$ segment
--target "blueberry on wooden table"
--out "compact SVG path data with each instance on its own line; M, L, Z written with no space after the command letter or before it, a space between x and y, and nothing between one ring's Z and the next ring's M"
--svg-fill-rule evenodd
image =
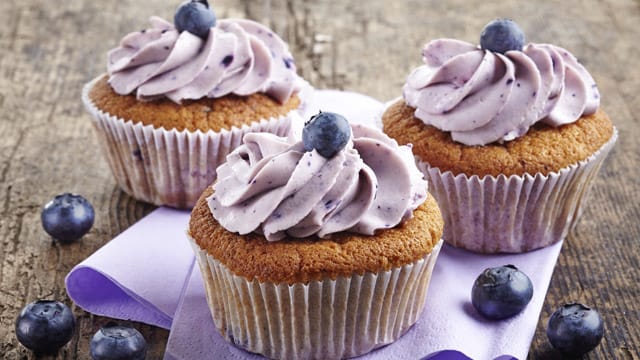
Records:
M600 342L604 334L603 320L597 311L579 303L570 303L559 307L551 316L548 322L546 332L549 340L553 347L566 355L579 356L584 354L594 349Z
M90 352L93 360L141 360L145 359L147 349L147 345L145 340L141 333L134 328L111 323L106 326L98 330L94 335L90 343Z
M80 195L65 193L57 196L45 205L41 213L41 220L44 230L55 239L64 243L70 243L79 239L87 233L93 225L95 216L94 209L88 200Z
M515 315L521 312L527 305L530 301L533 295L533 286L531 281L527 275L520 271L513 265L506 265L486 269L480 274L473 284L471 297L473 306L480 314L489 319L495 320L504 319Z
M75 329L75 319L69 307L59 301L47 300L39 300L25 306L21 311L16 319L15 328L17 338L20 343L37 354L50 355L55 355L60 348L70 341Z
M331 158L339 151L345 147L348 142L351 135L351 128L347 120L341 115L329 112L320 112L319 114L312 116L310 120L305 123L303 130L302 137L305 150L310 151L314 149L321 155L326 158Z
M208 4L207 0L187 0L180 5L176 10L174 17L174 25L179 32L186 31L201 38L206 39L208 36L210 28L216 25L216 16L213 10Z
M496 19L486 25L481 34L480 43L482 49L504 54L508 51L513 50L521 51L525 42L525 37L523 32L520 28L514 21L507 19Z

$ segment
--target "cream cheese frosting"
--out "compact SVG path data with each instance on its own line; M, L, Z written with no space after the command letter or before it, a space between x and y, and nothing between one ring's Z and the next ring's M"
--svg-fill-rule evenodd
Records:
M313 236L324 238L332 234L344 231L372 235L378 230L393 227L410 218L416 208L427 199L427 183L415 164L410 145L401 146L378 130L362 125L352 125L352 137L345 147L331 158L325 158L315 150L305 152L302 141L266 133L251 133L244 136L243 143L227 157L227 162L217 168L218 180L213 186L214 192L207 200L213 216L226 229L243 235L253 232L263 234L268 241L275 241L287 237L303 238Z
M166 97L177 103L187 99L216 98L231 94L243 96L262 91L283 104L295 91L300 90L302 79L298 77L292 56L283 40L263 25L247 19L221 19L211 28L205 40L186 31L178 32L173 24L158 17L151 17L151 28L126 35L117 48L111 50L108 55L108 65L109 83L117 94L124 95L135 93L140 101Z
M594 79L569 51L555 45L529 43L520 51L508 51L504 54L483 50L472 44L452 39L439 39L427 43L422 52L424 65L417 68L410 74L403 88L403 97L409 106L416 108L415 116L426 124L451 133L452 140L468 145L482 145L513 140L525 134L532 125L541 122L554 127L574 122L584 115L594 114L599 105L600 96Z

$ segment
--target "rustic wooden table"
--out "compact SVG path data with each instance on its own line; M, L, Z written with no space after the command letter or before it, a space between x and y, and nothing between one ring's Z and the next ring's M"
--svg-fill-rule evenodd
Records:
M431 38L450 37L476 42L484 24L495 17L511 17L520 23L531 41L553 43L565 47L578 56L597 80L603 97L602 104L620 131L619 141L597 180L580 224L565 242L550 286L530 352L530 359L560 358L548 344L544 330L548 317L561 303L577 300L594 306L604 315L606 333L602 344L585 358L592 359L638 359L640 340L640 246L640 205L640 156L638 116L640 109L640 49L640 4L639 0L514 2L468 0L442 1L403 1L215 0L218 17L249 17L269 25L290 43L301 74L318 88L341 88L365 93L384 101L398 96L408 71L420 64L420 47ZM101 154L88 117L80 101L80 89L85 82L105 70L105 54L125 33L145 27L150 14L171 19L178 1L153 0L89 1L2 0L0 4L0 201L0 354L7 359L29 359L33 355L17 343L14 332L15 316L25 304L39 298L54 298L70 303L62 283L69 269L152 210L152 206L133 200L118 189ZM86 196L96 208L96 222L90 233L79 242L68 246L53 244L40 225L40 209L54 194L72 191ZM71 342L57 355L59 359L88 359L89 341L93 333L110 319L93 316L74 306L79 328ZM169 332L141 324L133 324L143 332L150 345L149 358L161 358Z

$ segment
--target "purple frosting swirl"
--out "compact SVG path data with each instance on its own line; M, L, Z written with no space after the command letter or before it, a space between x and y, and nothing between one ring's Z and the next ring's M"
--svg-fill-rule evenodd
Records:
M531 126L540 121L551 126L558 126L574 122L582 116L594 113L599 106L600 96L593 78L571 53L560 47L547 44L527 44L522 51L508 51L504 55L481 49L469 43L451 39L440 39L427 43L422 52L424 64L410 74L403 88L403 96L408 105L416 108L415 116L427 124L451 133L452 140L468 145L482 145L513 140L525 134Z
M298 77L292 56L283 40L266 27L251 20L239 19L226 19L218 21L215 27L210 28L209 36L204 40L186 31L179 33L172 24L158 17L151 17L151 29L128 34L121 41L121 45L108 53L109 82L115 92L121 95L136 93L139 100L151 100L165 96L178 104L184 99L216 98L231 94L243 96L259 92L264 92L283 104L300 87L302 79Z
M325 237L333 233L347 231L370 235L379 229L391 228L411 217L415 209L426 200L427 184L416 165L410 146L400 146L393 140L376 129L360 125L352 125L352 138L345 148L328 160L315 151L304 152L304 143L266 133L251 133L244 136L243 144L227 156L227 162L217 168L218 180L213 186L215 192L207 201L215 219L229 231L245 234L255 232L263 234L268 241L276 241L286 236L302 238L314 235Z

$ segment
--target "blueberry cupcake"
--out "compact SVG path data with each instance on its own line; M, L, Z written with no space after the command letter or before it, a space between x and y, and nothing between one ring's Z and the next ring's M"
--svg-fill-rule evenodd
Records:
M414 324L423 309L431 273L442 243L443 220L435 200L427 194L427 184L417 167L409 146L401 146L378 130L360 125L351 126L337 114L321 113L304 126L302 141L266 133L252 133L244 136L243 144L233 151L219 168L217 182L206 190L192 211L188 232L202 273L215 326L226 340L248 351L279 359L336 359L358 356L396 340Z
M102 148L117 182L123 190L138 200L181 208L191 208L205 187L216 179L215 169L240 142L244 134L254 131L264 131L282 135L287 134L293 122L301 122L300 113L310 86L297 75L294 62L286 44L273 32L259 23L242 19L217 19L205 0L191 0L178 6L173 24L158 17L150 18L150 28L128 34L108 55L107 73L99 76L84 86L82 96L83 102L90 113Z
M531 43L524 45L524 35L513 21L497 20L487 25L481 36L480 46L452 39L439 39L427 43L422 52L424 64L410 74L403 88L403 98L390 105L382 116L384 131L401 144L412 143L418 164L430 183L432 192L442 210L445 221L444 240L452 245L481 253L524 252L552 244L564 238L580 216L585 198L601 165L616 141L617 131L606 114L599 106L600 96L594 79L569 51L555 45Z

